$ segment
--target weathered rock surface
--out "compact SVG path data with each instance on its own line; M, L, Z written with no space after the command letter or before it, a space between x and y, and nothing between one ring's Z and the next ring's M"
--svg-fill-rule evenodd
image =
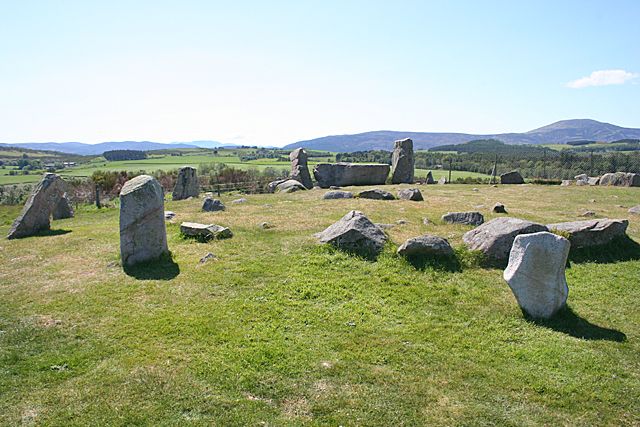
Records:
M632 207L627 211L631 214L633 214L640 215L640 205L638 205L633 207Z
M292 179L290 179L280 183L276 186L276 192L289 193L301 190L307 190L307 188L299 181Z
M407 240L398 248L397 253L403 256L453 256L454 252L448 241L446 239L436 236L427 234L422 236L411 238Z
M348 213L338 221L316 235L321 243L329 243L341 249L365 255L376 255L381 252L387 240L387 237L382 229L371 222L362 212L353 210Z
M440 185L442 185L447 184L447 180L445 176L442 176L438 181L437 183Z
M46 173L33 191L25 204L21 213L13 223L8 234L7 238L12 239L30 236L42 231L50 229L50 218L58 202L65 192L65 183L58 175L51 173Z
M357 194L359 198L379 200L395 200L395 196L389 192L384 190L376 189L369 190L364 190Z
M599 185L600 177L589 177L587 181L588 185L593 186Z
M559 185L564 186L569 186L573 183L572 182L571 180L562 180L561 184Z
M180 226L180 230L183 235L190 237L195 237L203 240L232 238L233 234L229 228L214 224L204 224L189 222L183 222Z
M367 164L345 163L321 163L316 165L313 172L318 185L323 188L328 188L332 186L349 186L372 185L378 185L385 184L391 166L384 164Z
M500 175L501 184L523 184L524 180L520 173L517 171L512 171Z
M497 203L493 206L492 211L495 213L502 213L506 214L508 213L505 207L502 203Z
M327 192L323 195L323 199L349 199L354 197L353 193L348 191L334 190L333 191L329 191Z
M523 234L529 234L548 230L546 226L517 218L502 217L491 220L468 232L463 235L463 240L469 249L482 251L487 257L489 261L499 263L507 261L511 247L516 236Z
M504 279L508 284L523 311L534 318L550 318L565 306L568 294L568 288L565 276L565 268L571 244L567 239L548 232L539 232L531 234L519 235L515 237L509 256L509 263L503 274Z
M473 212L454 212L445 214L440 218L445 222L451 224L458 224L473 225L477 226L484 223L484 219L483 215L479 212L471 211Z
M424 200L422 195L419 189L413 188L409 189L403 189L398 191L398 198L402 200L418 201L422 201Z
M74 212L71 201L69 199L67 194L65 193L58 201L55 206L53 210L52 215L53 220L57 220L70 218L74 217Z
M179 169L178 175L176 181L172 195L173 200L182 200L191 197L197 197L199 194L199 184L196 169L192 167L186 166Z
M608 186L620 186L635 187L640 186L640 174L620 172L610 173L605 174L600 177L599 185Z
M413 149L413 141L408 138L401 140L394 141L394 150L392 156L392 171L391 180L392 184L409 183L413 183L414 179L414 169L415 161Z
M221 200L212 198L210 197L206 197L203 202L202 210L206 212L225 211L226 207Z
M278 185L290 179L287 178L285 179L281 179L270 182L266 187L266 191L270 193L274 193L275 192Z
M426 184L435 184L436 182L433 177L432 171L429 171L427 174L426 180Z
M120 191L120 245L121 259L123 266L131 266L141 262L153 260L168 252L164 214L164 197L162 188L156 179L147 175L140 175L126 182Z
M578 221L549 224L547 225L548 229L569 233L569 237L572 247L579 248L603 245L609 243L615 238L624 236L629 223L627 219L606 219L597 219Z
M587 185L589 177L585 174L581 174L574 177L575 180L577 185Z
M306 189L310 189L314 186L308 169L308 157L306 153L303 148L298 148L290 153L291 167L291 173L290 178L299 181Z

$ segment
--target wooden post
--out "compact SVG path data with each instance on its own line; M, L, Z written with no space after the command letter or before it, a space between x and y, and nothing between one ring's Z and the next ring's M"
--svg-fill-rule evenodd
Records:
M100 186L97 184L96 183L95 190L95 200L96 206L99 210L101 208L100 199Z

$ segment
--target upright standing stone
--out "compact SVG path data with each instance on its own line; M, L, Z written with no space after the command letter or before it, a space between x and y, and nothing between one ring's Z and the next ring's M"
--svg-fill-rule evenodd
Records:
M531 316L538 318L550 318L565 306L568 293L568 288L565 276L565 268L571 244L567 239L548 232L538 232L538 233L519 235L515 237L510 253L508 265L503 275L522 309Z
M426 184L435 184L436 182L433 177L432 171L429 171L426 178Z
M413 141L408 138L401 140L394 141L394 149L392 157L392 173L391 180L392 184L407 183L413 183L414 179L414 167L415 161L413 149Z
M502 184L523 184L524 180L520 173L517 171L511 171L500 175L501 183Z
M172 196L173 200L182 200L191 197L197 197L199 194L199 184L196 169L192 167L186 166L179 169L178 175Z
M65 189L65 183L58 175L51 173L46 173L40 182L33 191L25 205L21 213L14 222L6 238L11 239L25 237L33 235L41 231L50 229L50 218L57 203L64 193Z
M308 157L306 153L303 148L298 148L290 153L291 167L291 179L299 181L302 185L308 189L313 188L313 184L308 168L307 161Z
M57 202L52 213L53 220L65 219L74 217L74 211L71 203L66 193L65 193Z
M125 183L120 193L120 244L121 258L123 266L130 266L141 262L153 260L168 252L164 214L164 200L162 188L157 180L147 175L140 175Z

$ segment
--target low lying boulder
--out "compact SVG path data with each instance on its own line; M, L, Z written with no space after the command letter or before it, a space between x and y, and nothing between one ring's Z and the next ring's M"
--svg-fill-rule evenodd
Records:
M609 243L614 239L626 235L626 231L629 222L625 219L606 219L597 219L549 224L547 226L551 231L556 230L563 233L568 233L572 247L577 248L589 247L603 245Z
M210 197L206 197L204 200L202 208L203 211L207 212L224 211L226 208L222 201L218 199L214 199Z
M285 179L281 179L270 182L266 187L266 191L269 193L273 193L275 192L278 185L290 179L286 178Z
M600 177L589 177L587 181L588 185L593 186L599 185L600 179Z
M492 211L494 213L501 213L506 214L508 213L505 207L502 203L497 203L493 206Z
M239 204L248 202L249 201L245 198L240 198L232 201L231 203L235 204Z
M346 191L336 190L332 190L334 191L330 191L326 192L323 196L323 199L349 199L354 197L352 192Z
M640 186L640 174L634 173L617 172L615 173L609 173L605 174L600 177L599 185L608 186L617 186L636 187Z
M229 228L214 224L204 224L189 222L183 222L180 226L180 231L184 236L197 238L201 240L222 239L230 238L234 235Z
M523 234L529 234L548 230L547 226L516 218L502 217L491 220L468 232L463 235L463 240L469 249L482 251L489 261L495 263L502 263L507 261L511 247L516 236Z
M384 190L376 189L361 191L358 195L359 198L379 200L395 200L395 197L391 193Z
M638 205L633 207L628 210L629 213L632 214L640 215L640 205Z
M427 184L436 184L436 182L433 177L432 171L429 171L427 174L425 182Z
M453 256L454 252L448 241L446 239L436 236L427 234L422 236L411 238L407 240L398 248L397 253L402 256L443 256L448 257Z
M520 173L517 171L512 171L500 175L501 184L523 184L524 180Z
M370 221L362 212L353 210L323 231L315 235L318 239L320 243L328 243L340 249L349 251L366 256L379 254L382 250L387 240L387 237L382 229Z
M302 190L307 190L307 188L300 182L296 180L290 179L276 185L276 192L288 193L297 191Z
M508 284L522 310L532 317L539 318L550 318L565 306L568 294L568 288L565 275L565 268L571 244L567 239L548 232L540 232L531 234L519 235L515 237L510 253L508 265L503 274L503 278Z
M409 189L403 189L398 191L398 198L402 200L417 201L422 201L424 200L422 195L419 189L411 188Z
M571 180L562 180L561 184L559 185L564 186L569 186L573 183L572 182Z
M451 212L444 215L441 218L443 222L451 224L457 224L472 225L476 226L480 225L484 223L484 219L483 215L479 212L474 211L472 212Z
M370 164L348 163L341 162L339 163L322 163L315 165L313 173L318 185L322 188L328 188L332 186L348 186L371 185L378 185L385 184L390 170L390 165L386 164Z

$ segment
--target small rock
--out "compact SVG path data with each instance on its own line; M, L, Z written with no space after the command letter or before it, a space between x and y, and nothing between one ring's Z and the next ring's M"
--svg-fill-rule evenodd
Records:
M395 197L390 193L386 191L378 189L367 190L361 191L358 195L359 198L379 200L395 200Z
M164 216L166 220L170 220L174 218L177 215L172 211L164 211Z
M209 252L201 258L199 262L202 264L203 264L210 260L216 260L217 258L213 253Z
M406 241L398 248L397 253L402 256L452 256L454 252L447 240L437 236L427 234L422 236L411 238Z
M426 225L431 225L432 223L429 219L425 217L424 219L423 217L423 224Z
M585 217L592 217L596 215L596 212L592 211L585 211L585 212L580 215L580 216Z
M202 210L206 212L223 211L227 208L225 206L220 199L213 199L209 197L206 197L203 203Z
M562 180L561 184L559 185L564 186L569 186L573 183L572 182L571 180Z
M447 182L446 177L442 176L438 181L438 184L441 185L447 184Z
M631 214L633 214L640 215L640 205L638 205L633 207L632 207L627 211Z
M188 222L183 222L180 226L180 231L184 236L195 237L205 240L214 239L223 239L230 238L234 235L229 228L220 226L215 224L203 224Z
M422 201L424 200L422 195L419 189L413 188L408 189L398 190L398 198L402 200L418 201Z
M477 192L480 190L477 188L473 188L472 190L473 192Z
M404 225L408 223L406 220L402 219L396 221L396 224L400 225Z
M353 193L347 191L335 190L333 191L329 191L327 192L323 195L323 199L348 199L353 198Z
M272 225L267 222L263 222L259 224L259 228L264 229L269 229L273 228L273 225Z
M483 215L479 212L454 212L452 213L448 213L442 216L442 221L451 224L455 224L476 225L474 226L480 225L484 223L484 219Z
M492 211L495 213L502 213L506 214L508 213L506 210L505 206L501 203L497 203L493 206Z
M232 203L236 204L245 203L248 201L246 198L239 198L241 199L236 199L231 202Z

